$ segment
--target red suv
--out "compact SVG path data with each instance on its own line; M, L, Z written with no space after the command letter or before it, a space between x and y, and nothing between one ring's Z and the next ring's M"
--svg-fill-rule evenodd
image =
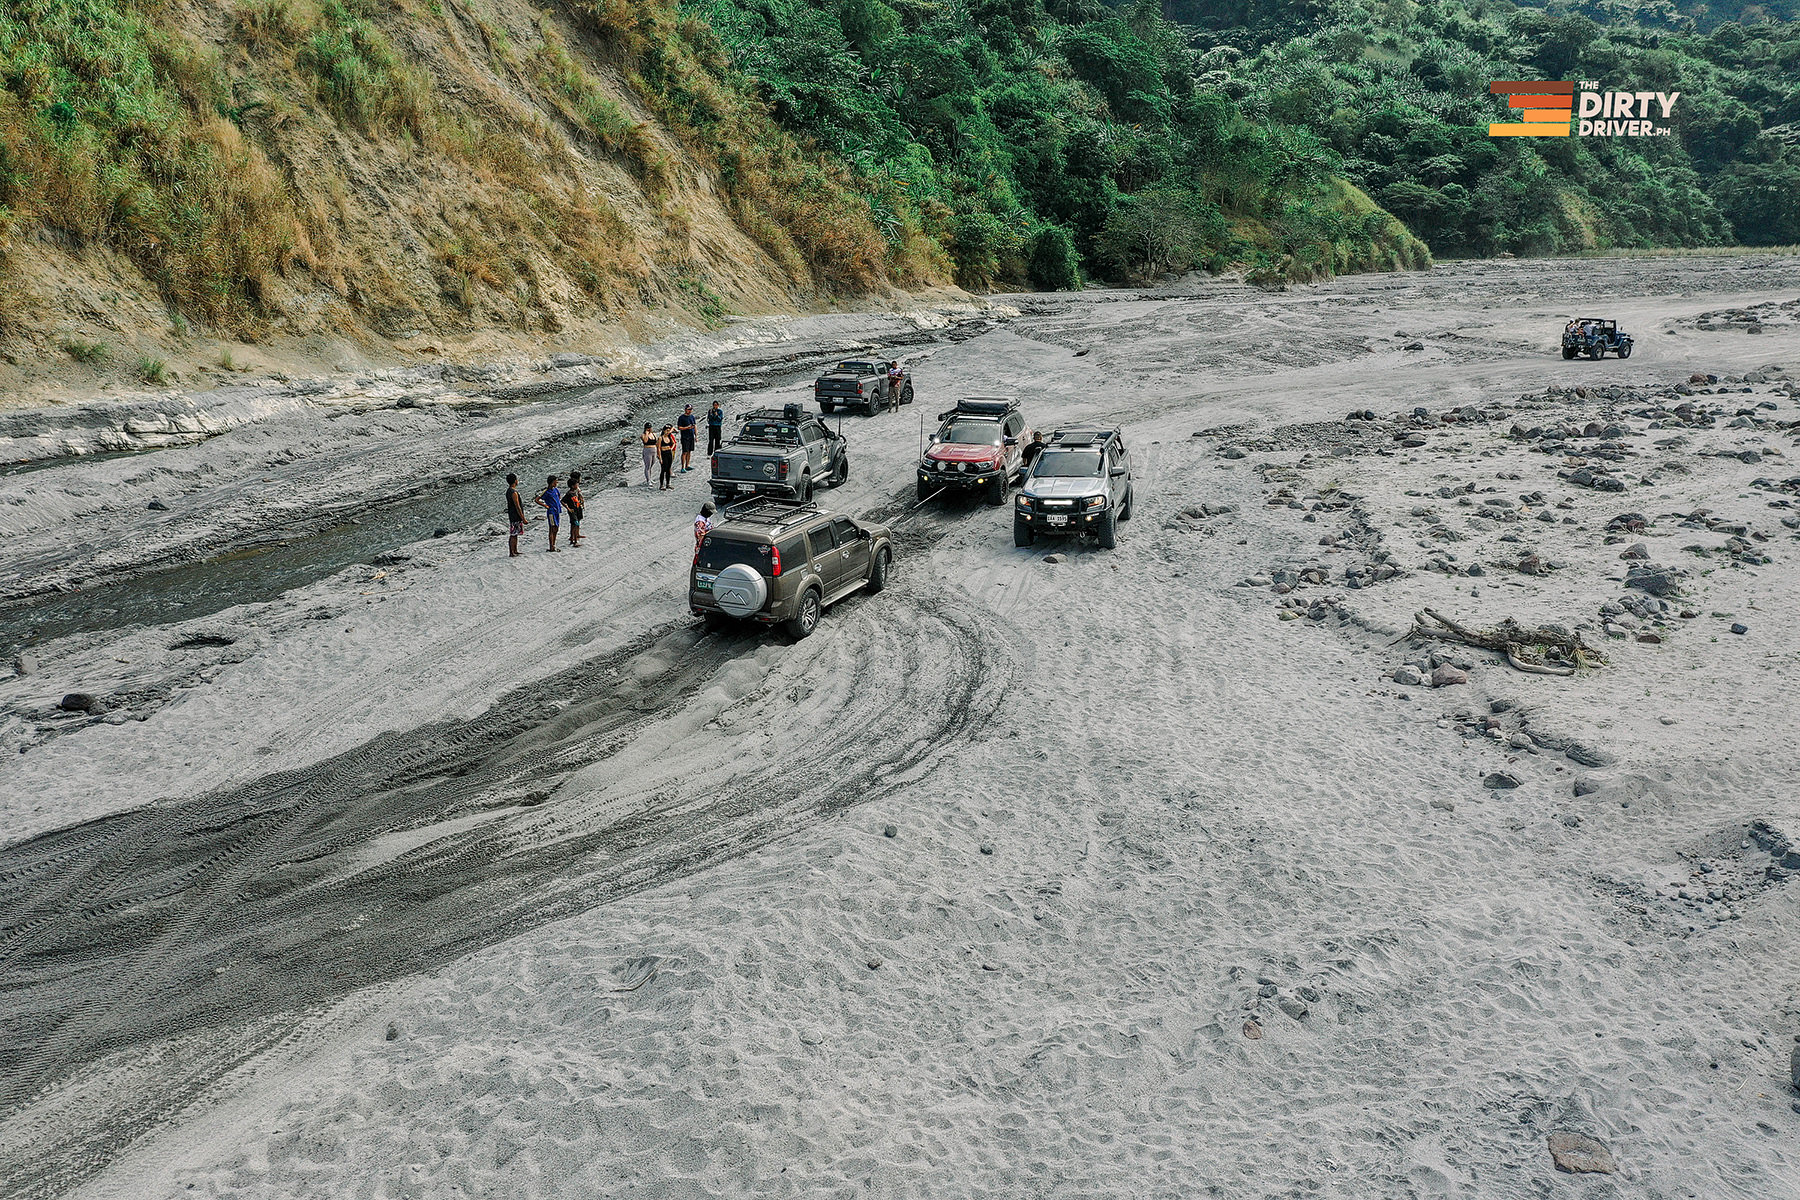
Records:
M918 466L918 497L921 502L945 490L983 489L989 505L1005 505L1010 484L1023 475L1024 419L1015 400L1007 397L968 397L958 403L957 407L940 415L940 424Z

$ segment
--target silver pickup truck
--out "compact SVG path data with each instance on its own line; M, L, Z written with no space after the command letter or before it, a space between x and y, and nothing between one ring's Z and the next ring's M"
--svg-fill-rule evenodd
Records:
M825 372L815 381L814 395L823 413L830 414L838 407L862 409L869 417L882 409L893 411L903 404L910 404L914 398L910 371L896 362L860 360L844 360ZM897 369L897 374L891 374L891 369Z
M722 504L755 496L776 496L810 501L815 488L837 486L849 477L849 465L845 440L816 415L805 412L799 404L789 404L780 409L758 409L744 415L734 436L711 457L711 489L715 500Z

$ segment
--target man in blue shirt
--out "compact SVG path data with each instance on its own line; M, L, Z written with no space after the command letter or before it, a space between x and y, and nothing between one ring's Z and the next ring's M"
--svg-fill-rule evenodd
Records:
M557 485L558 477L552 474L547 481L547 487L535 500L536 504L547 511L549 552L557 552L557 539L563 506L561 493Z
M693 412L693 405L685 405L683 414L678 418L677 425L681 446L681 471L685 473L691 470L691 457L695 447L697 432L697 420Z

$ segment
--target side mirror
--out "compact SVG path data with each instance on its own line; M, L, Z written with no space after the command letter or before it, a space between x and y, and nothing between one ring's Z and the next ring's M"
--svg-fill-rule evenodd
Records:
M859 527L857 531L858 540L870 540L872 535L868 529Z
M1119 477L1124 476L1127 472L1127 468L1123 466L1116 466L1110 469L1110 477Z
M1016 437L1009 437L1004 438L1005 445L1010 446L1016 446L1020 440Z

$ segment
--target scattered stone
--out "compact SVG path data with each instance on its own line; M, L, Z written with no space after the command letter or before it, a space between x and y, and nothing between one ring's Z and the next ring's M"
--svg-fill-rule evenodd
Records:
M433 538L443 538L449 535L451 531L445 527L439 527L433 530Z
M83 712L92 715L100 715L106 711L104 702L98 697L88 693L74 692L63 696L58 706L64 711L73 712Z
M1424 343L1415 341L1404 344L1403 349L1407 351L1421 351L1425 349Z
M979 845L979 850L981 854L990 856L995 853L995 848L992 842L984 842Z
M1742 623L1733 623L1730 628L1730 632L1737 635L1744 635L1748 633L1748 626Z
M149 511L168 511L168 505L158 498L152 498L146 506Z
M1394 682L1402 686L1417 687L1423 686L1425 682L1424 676L1419 669L1411 665L1404 665L1395 669L1391 677Z
M1430 801L1430 805L1432 808L1448 812L1454 812L1456 807L1454 801L1446 798L1437 798Z
M1639 643L1644 644L1660 644L1663 640L1659 634L1647 631L1637 632L1635 640Z
M898 830L896 825L892 824L888 824L883 827L882 832L884 837L892 839L897 837Z
M1444 687L1465 684L1469 681L1466 673L1448 663L1444 663L1434 669L1431 676L1431 683L1433 687Z
M1299 997L1281 997L1277 1002L1281 1011L1295 1021L1301 1021L1308 1013L1308 1007Z
M1065 556L1060 553L1052 553L1044 557L1043 561L1050 564L1059 564L1065 561Z
M1557 1170L1567 1173L1616 1173L1616 1164L1607 1147L1591 1137L1570 1131L1553 1131L1548 1136L1548 1148Z
M398 1039L400 1032L396 1023L391 1022L386 1026L385 1035L385 1040L391 1042Z
M877 970L882 966L883 960L878 956L870 956L866 961L867 968L871 970Z
M1262 1028L1259 1023L1253 1019L1245 1021L1242 1031L1244 1037L1251 1040L1260 1040L1264 1037Z
M1240 448L1235 446L1228 446L1222 452L1223 457L1230 460L1240 460L1246 457L1246 452Z
M1658 597L1674 595L1680 592L1680 575L1674 568L1656 566L1631 566L1628 570L1625 586L1629 589L1636 589Z
M1399 445L1405 448L1421 448L1427 444L1427 440L1423 434L1414 432L1403 435L1398 439Z
M1601 784L1585 777L1577 779L1573 786L1573 793L1577 798L1593 794L1601 790Z
M1500 790L1513 789L1521 786L1521 781L1515 776L1509 773L1497 771L1489 774L1483 780L1484 787L1490 790Z

